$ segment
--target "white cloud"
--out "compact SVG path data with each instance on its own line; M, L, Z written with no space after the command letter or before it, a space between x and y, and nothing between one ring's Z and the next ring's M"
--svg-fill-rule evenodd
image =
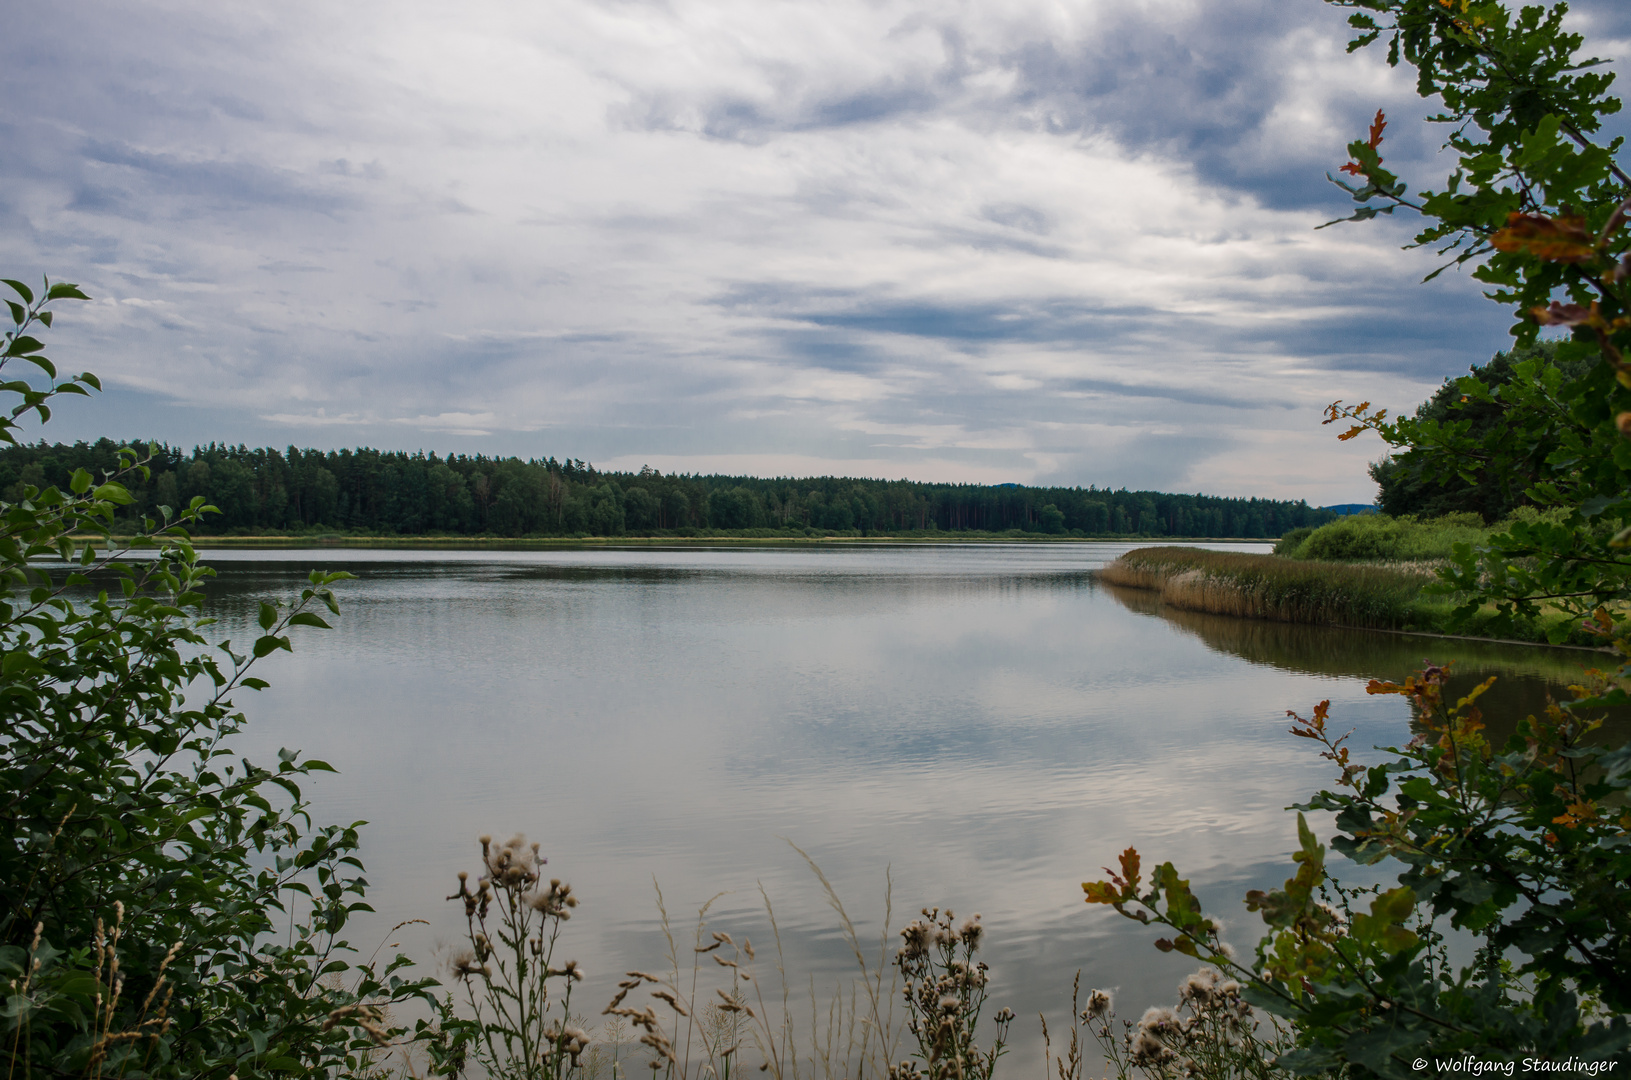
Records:
M1390 162L1429 176L1435 136L1419 132L1409 83L1370 55L1346 56L1340 14L1317 5L1099 2L984 4L568 1L557 5L293 4L276 12L177 2L158 9L75 1L42 9L32 56L4 73L9 155L1 210L16 272L38 266L108 299L62 316L55 355L148 396L186 404L140 423L187 426L185 437L362 440L414 448L417 436L466 439L453 448L756 473L804 470L882 475L1172 486L1343 502L1369 496L1362 455L1330 443L1317 409L1338 395L1405 405L1501 343L1505 320L1462 278L1418 288L1426 257L1398 252L1400 224L1312 231L1344 206L1316 185L1379 104L1394 116Z

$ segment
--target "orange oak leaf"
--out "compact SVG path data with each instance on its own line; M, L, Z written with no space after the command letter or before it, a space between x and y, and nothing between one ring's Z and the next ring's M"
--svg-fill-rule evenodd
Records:
M1368 146L1374 151L1383 140L1383 132L1387 124L1384 111L1379 108L1371 124L1368 135ZM1339 171L1357 176L1365 174L1365 165L1351 161L1339 167ZM1375 162L1379 165L1383 159L1378 155Z
M1129 846L1119 857L1120 866L1128 888L1136 890L1138 886L1141 872L1141 857L1134 847Z
M1542 214L1529 214L1514 212L1508 216L1507 225L1490 237L1492 246L1504 253L1523 253L1548 261L1579 263L1592 261L1599 254L1596 239L1586 228L1584 216L1566 214L1555 218Z
M1377 148L1383 140L1383 132L1387 124L1383 110L1378 109L1369 130L1368 145L1373 149Z
M1597 303L1593 302L1589 307L1577 304L1564 304L1555 300L1548 306L1531 308L1531 315L1542 326L1565 326L1594 325L1601 322L1601 318Z

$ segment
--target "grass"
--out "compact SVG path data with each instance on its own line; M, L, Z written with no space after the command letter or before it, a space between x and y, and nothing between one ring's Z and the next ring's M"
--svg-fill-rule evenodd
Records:
M1457 603L1453 597L1423 595L1423 588L1435 580L1432 561L1399 559L1387 564L1312 560L1181 547L1136 548L1097 572L1098 579L1108 584L1155 591L1164 605L1177 609L1279 622L1426 633L1450 633L1449 616ZM1559 612L1519 625L1502 639L1549 644L1547 630L1571 617ZM1491 606L1454 632L1459 635L1496 638L1490 631L1495 612ZM1597 647L1602 643L1575 629L1566 640L1566 644Z
M1417 570L1286 559L1282 557L1175 547L1155 547L1133 550L1099 571L1100 580L1112 584L1159 591L1162 601L1176 608L1249 618L1376 629L1407 629L1416 624L1422 587L1433 578Z
M402 1060L401 1080L462 1073L498 1080L737 1080L763 1073L765 1080L996 1080L1015 1012L987 1007L992 976L977 955L986 936L978 914L959 920L950 909L924 908L904 928L894 926L893 889L886 876L882 924L876 938L864 938L827 876L808 853L790 842L818 881L855 966L826 1001L811 977L807 996L789 972L775 910L761 885L772 942L762 975L750 940L710 926L719 893L701 905L688 935L672 923L660 886L655 897L666 956L655 972L629 970L600 1016L612 1017L596 1030L585 1030L589 1018L571 1007L570 988L581 975L575 962L549 966L575 893L557 880L544 887L537 847L519 835L500 845L480 837L484 874L474 881L462 873L455 897L466 905L469 948L451 961L460 990L419 1038L389 1045ZM1293 1080L1272 1059L1287 1048L1281 1024L1264 1028L1240 999L1240 986L1205 968L1180 983L1179 1008L1194 1016L1180 1028L1164 1022L1175 1010L1152 1009L1138 1022L1116 1023L1109 992L1091 989L1083 1011L1081 973L1075 976L1063 1054L1055 1055L1046 1017L1038 1017L1047 1080L1171 1080L1179 1075L1196 1080ZM388 1070L376 1067L356 1080L388 1080ZM1139 1050L1154 1047L1164 1068Z
M1457 544L1480 546L1518 521L1558 520L1562 512L1520 508L1507 519L1488 525L1476 514L1460 513L1431 518L1374 514L1345 517L1317 528L1291 530L1274 546L1274 554L1285 566L1284 574L1300 574L1302 564L1317 563L1330 567L1364 568L1416 575L1424 584L1433 570L1448 563ZM1348 622L1341 624L1448 633L1455 598L1419 595L1406 605L1397 624ZM1567 623L1566 644L1599 648L1602 642L1583 633L1574 623L1574 616L1552 607L1539 616L1500 631L1500 637L1549 644L1548 631ZM1496 610L1488 605L1455 628L1460 635L1496 637ZM1220 607L1194 606L1194 610L1222 611Z

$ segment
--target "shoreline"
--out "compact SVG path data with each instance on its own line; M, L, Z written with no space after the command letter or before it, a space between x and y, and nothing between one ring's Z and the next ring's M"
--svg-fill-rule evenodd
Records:
M998 534L967 536L943 533L917 536L730 536L660 537L618 536L505 538L501 537L399 537L322 535L318 536L193 536L190 542L197 548L234 548L251 549L322 548L460 550L650 547L749 546L876 545L925 546L955 544L1097 544L1110 543L1143 544L1155 539L1176 545L1233 544L1274 544L1273 538L1211 538L1089 537L1038 535L1009 536ZM114 536L115 543L128 543L131 538Z
M1555 615L1545 622L1533 618L1511 627L1523 637L1448 632L1445 628L1449 603L1421 595L1432 576L1393 565L1303 560L1278 556L1162 546L1130 550L1091 574L1100 583L1150 593L1160 606L1251 620L1436 638L1613 653L1584 639L1578 630L1565 627L1564 641L1552 641L1550 632L1562 625ZM1496 621L1475 615L1469 629L1477 630Z
M1172 610L1205 614L1256 622L1265 622L1291 626L1309 626L1357 632L1512 646L1617 655L1612 648L1565 643L1556 644L1545 641L1447 633L1424 630L1351 625L1339 623L1319 623L1249 616L1216 612L1170 604ZM1133 585L1106 581L1099 570L1088 571L1090 577L1113 588L1128 589L1151 595L1160 602L1162 591L1160 586ZM1160 614L1160 608L1170 606L1163 602L1153 613Z

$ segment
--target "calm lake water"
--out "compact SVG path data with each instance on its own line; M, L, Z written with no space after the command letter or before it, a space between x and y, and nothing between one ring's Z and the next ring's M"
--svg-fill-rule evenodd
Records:
M1528 711L1587 655L1269 624L1159 611L1150 595L1098 586L1088 575L1130 545L1088 544L506 552L216 551L212 609L229 637L248 642L256 599L294 592L309 568L346 569L358 577L338 588L345 613L333 632L308 632L258 672L273 688L239 696L253 723L238 745L254 759L293 746L340 769L309 789L321 820L367 819L365 853L378 921L354 936L361 943L403 918L430 919L400 936L406 950L434 965L462 931L462 913L445 901L459 869L477 870L475 836L524 831L582 896L567 950L593 973L583 1002L603 1003L622 970L664 965L652 882L682 926L717 892L709 923L764 946L770 940L759 885L772 897L794 978L829 988L854 970L820 886L789 840L818 861L865 933L877 941L887 873L893 881L894 931L925 904L984 915L994 1003L1015 1008L1019 1066L1035 1056L1036 1012L1063 1015L1077 969L1085 985L1119 987L1121 1016L1167 1001L1193 962L1154 951L1152 931L1084 904L1080 887L1130 843L1151 863L1171 858L1248 951L1260 926L1238 900L1245 890L1288 877L1296 818L1282 809L1331 781L1331 767L1287 731L1286 714L1327 698L1358 749L1409 739L1404 701L1363 692L1369 677L1400 678L1425 657L1456 659L1464 677L1499 671Z

